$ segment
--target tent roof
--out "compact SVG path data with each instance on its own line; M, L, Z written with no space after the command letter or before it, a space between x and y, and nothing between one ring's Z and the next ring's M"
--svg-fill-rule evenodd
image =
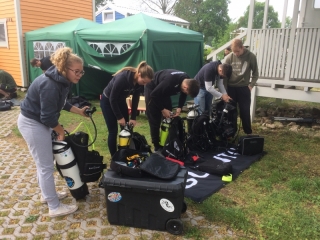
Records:
M53 35L58 33L61 37L65 34L69 34L79 30L87 28L94 27L101 24L99 24L94 22L83 18L78 18L76 19L58 24L57 24L42 28L32 31L27 32L26 35L35 37L40 36L45 36L48 34Z
M171 37L177 38L177 35L180 34L184 36L184 40L189 41L184 35L196 36L199 40L203 40L202 34L188 29L177 26L171 24L155 18L146 15L141 13L135 15L98 26L87 29L82 30L77 33L81 38L88 40L108 40L121 41L125 40L130 41L136 41L145 33L152 32L156 32L160 34L164 37L170 35L175 35ZM194 39L189 39L194 41Z

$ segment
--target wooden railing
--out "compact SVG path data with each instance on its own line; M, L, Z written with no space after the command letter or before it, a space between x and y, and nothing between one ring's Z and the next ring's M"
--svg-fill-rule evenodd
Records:
M285 77L285 71L287 67L290 67L289 81L320 82L320 73L319 69L320 55L320 28L297 28L296 31L293 45L293 49L289 49L289 42L292 29L265 29L251 30L250 49L257 57L260 78L283 80ZM292 57L291 66L287 66L287 57Z
M217 49L213 51L207 56L207 60L211 59L213 61L219 60L217 58L217 54L218 54L223 51L224 51L224 49L230 46L232 41L234 40L232 38L231 40L223 45ZM248 34L246 33L248 32L244 31L234 38L235 39L242 39Z
M313 81L320 82L320 37L320 28L298 28L296 31L296 36L293 51L293 58L291 72L290 76L290 80L295 80L302 81L300 80L309 81Z

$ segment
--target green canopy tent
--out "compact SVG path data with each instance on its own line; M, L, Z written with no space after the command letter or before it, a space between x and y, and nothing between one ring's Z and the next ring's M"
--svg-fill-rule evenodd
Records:
M78 46L77 45L78 54L85 60L85 66L94 69L99 69L103 72L112 74L123 67L128 66L137 66L141 61L145 60L156 71L164 69L176 69L187 72L193 78L202 66L203 56L203 35L197 32L170 24L155 18L140 13L117 21L78 31L75 36ZM100 84L95 86L92 81L85 81L81 80L79 84L80 95L89 96L97 96L101 94L103 89ZM106 86L111 78L107 79L100 78L100 80L95 79L94 82L102 82Z
M38 76L42 74L42 70L38 68L33 68L29 63L30 60L34 58L38 58L40 59L45 56L48 56L60 47L67 46L72 48L73 52L77 53L77 45L74 36L78 30L93 27L101 25L95 22L82 18L78 18L73 20L39 29L25 33L26 49L26 56L28 64L27 63L29 81L31 82ZM81 80L85 79L86 75L85 74Z

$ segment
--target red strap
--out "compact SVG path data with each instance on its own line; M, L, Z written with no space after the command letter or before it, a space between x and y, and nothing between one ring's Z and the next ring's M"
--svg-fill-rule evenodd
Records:
M196 155L192 156L193 161L197 161L200 157Z
M178 163L180 166L184 166L184 163L178 160L168 157L166 157L167 160Z

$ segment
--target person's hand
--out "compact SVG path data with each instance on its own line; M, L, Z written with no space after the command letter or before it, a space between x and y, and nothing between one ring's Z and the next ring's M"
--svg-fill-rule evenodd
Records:
M171 111L167 109L164 109L161 111L164 118L170 118L172 114L171 115Z
M80 111L79 110L79 115L86 117L87 117L89 116L85 114L85 110L91 107L87 106L84 106L83 108L79 109Z
M250 91L252 90L252 86L249 85L248 87Z
M177 108L176 111L176 112L173 117L176 117L180 115L181 113L182 108L181 110L181 108Z
M57 134L56 139L58 141L63 141L65 138L65 134L64 130L60 132L57 132L58 136Z
M56 134L56 138L55 140L59 141L63 141L65 138L65 132L63 127L59 124L54 128L52 129L55 131L57 135Z
M221 99L225 102L229 102L230 98L232 101L232 97L231 99L228 94L223 94L221 97Z
M136 120L130 120L129 122L129 126L130 125L134 126L132 127L136 126Z
M89 108L88 106L84 106L84 107L80 109L80 108L73 106L72 106L70 110L70 112L78 114L85 117L89 117L85 114L85 110Z
M122 118L118 120L118 122L121 126L125 126L126 122L124 118Z

